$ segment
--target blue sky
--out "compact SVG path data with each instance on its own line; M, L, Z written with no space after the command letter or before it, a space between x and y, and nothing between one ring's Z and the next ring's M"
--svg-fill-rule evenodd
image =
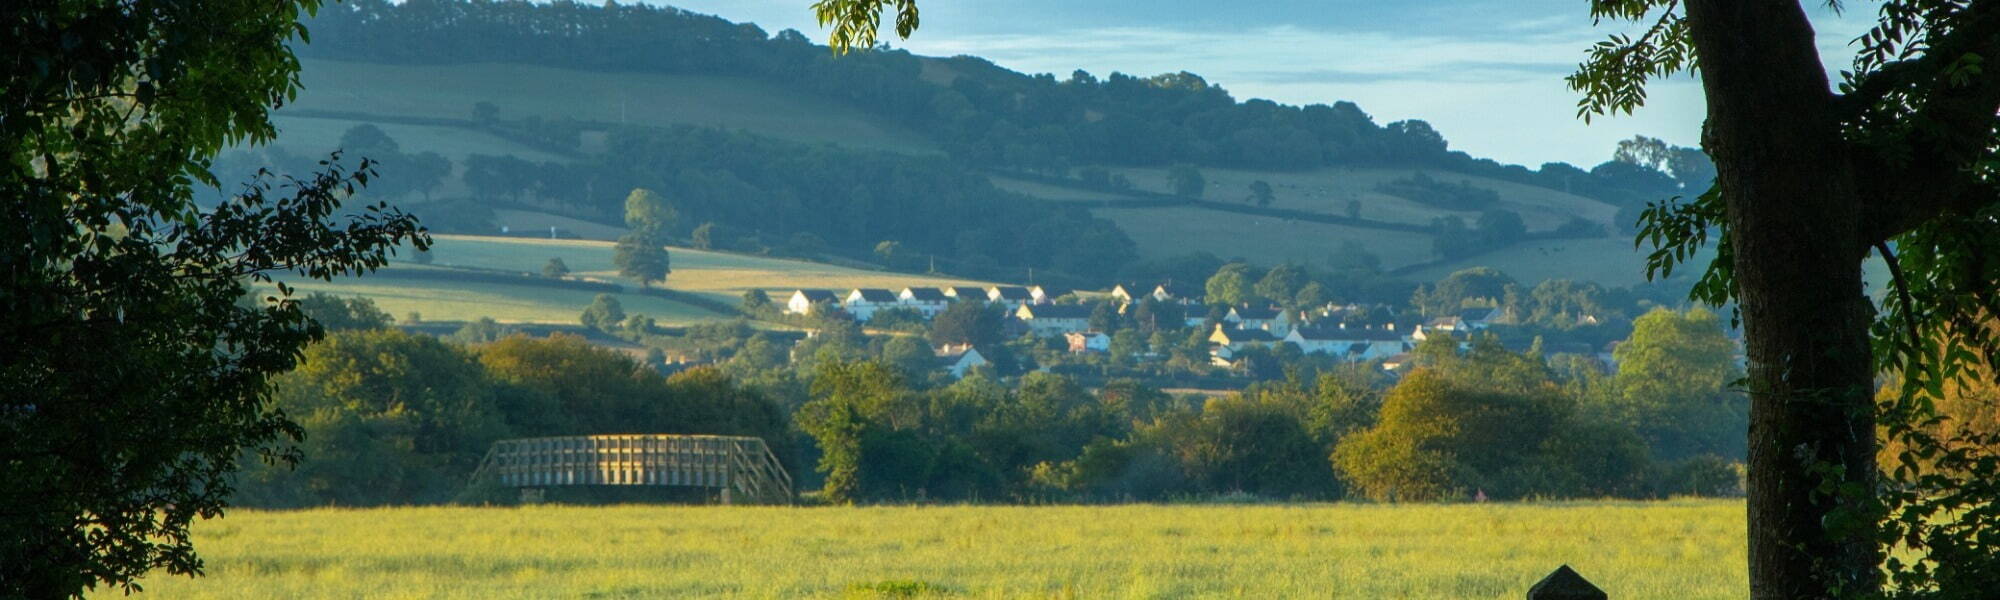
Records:
M1577 97L1563 82L1590 44L1627 28L1616 23L1593 27L1583 0L1278 0L1227 2L1180 0L920 0L924 24L913 38L890 42L923 55L975 54L1017 71L1064 75L1080 67L1102 77L1113 70L1141 76L1186 69L1228 89L1237 99L1267 98L1291 105L1353 100L1381 123L1413 118L1429 120L1459 151L1529 167L1558 160L1588 167L1609 158L1616 141L1641 133L1682 145L1696 145L1703 109L1698 83L1685 75L1653 85L1647 106L1634 115L1594 120L1589 126L1574 116ZM823 41L804 0L676 0L668 4L733 20L754 22L772 32L791 27ZM1830 71L1837 71L1849 61L1848 43L1870 24L1870 14L1835 15L1813 2L1813 13Z

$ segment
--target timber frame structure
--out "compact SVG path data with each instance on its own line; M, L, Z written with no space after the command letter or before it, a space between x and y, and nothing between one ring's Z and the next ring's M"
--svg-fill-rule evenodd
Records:
M722 503L790 504L795 500L791 478L763 440L756 437L666 434L622 434L509 439L495 442L470 480L475 485L489 478L502 486L522 489L524 500L539 499L542 488L560 486L677 486L719 488Z

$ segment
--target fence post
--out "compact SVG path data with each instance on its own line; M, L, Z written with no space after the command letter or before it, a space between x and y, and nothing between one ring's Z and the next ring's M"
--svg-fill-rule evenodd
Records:
M1528 600L1608 600L1606 593L1586 580L1565 564L1561 566L1533 586L1527 593Z

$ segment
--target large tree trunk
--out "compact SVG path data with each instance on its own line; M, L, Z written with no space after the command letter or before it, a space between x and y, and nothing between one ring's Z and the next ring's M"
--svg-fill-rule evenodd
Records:
M1836 589L1872 585L1880 557L1870 538L1830 530L1830 513L1859 507L1850 499L1816 493L1831 466L1872 495L1875 447L1869 326L1873 311L1863 293L1860 263L1866 251L1860 220L1863 205L1833 111L1831 93L1806 16L1795 0L1688 0L1687 12L1709 109L1703 144L1715 160L1734 250L1734 274L1747 343L1751 401L1748 486L1749 574L1753 599L1814 599L1831 597Z

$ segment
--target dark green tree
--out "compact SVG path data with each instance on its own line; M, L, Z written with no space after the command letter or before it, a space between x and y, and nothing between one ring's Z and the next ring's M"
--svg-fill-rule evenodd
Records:
M1246 198L1246 202L1251 202L1260 207L1267 207L1271 205L1275 199L1272 187L1266 182L1262 180L1252 181L1249 187L1250 191L1250 195Z
M293 369L304 347L322 334L270 274L325 279L377 269L397 244L429 245L414 220L388 206L341 207L373 167L364 160L351 172L331 162L293 182L260 178L208 210L192 203L195 186L223 187L207 168L218 151L234 143L266 143L276 134L267 111L297 93L297 63L288 44L300 30L298 18L321 4L314 0L243 3L200 0L167 4L87 1L10 3L0 13L0 126L0 193L7 207L0 228L0 389L0 527L0 597L61 598L105 585L136 591L135 579L152 570L193 576L203 569L188 532L193 520L220 515L245 451L263 448L273 461L299 457L281 443L301 430L270 404L269 377ZM241 302L249 284L275 285L279 292Z
M999 306L977 301L960 301L952 304L933 319L930 340L936 344L967 344L984 347L997 343L1000 339L1004 316Z
M590 305L581 313L580 320L581 324L592 329L603 331L613 331L622 325L626 317L621 304L616 297L609 294L598 294Z
M620 237L614 249L613 263L620 268L620 274L638 280L642 287L649 286L652 282L659 281L663 282L671 272L670 254L654 237L635 231Z
M1168 170L1167 177L1174 194L1185 197L1199 199L1203 194L1207 186L1204 176L1198 169L1191 165L1175 165Z
M570 269L560 257L551 257L542 269L542 276L550 278L561 278L565 277L571 273Z

